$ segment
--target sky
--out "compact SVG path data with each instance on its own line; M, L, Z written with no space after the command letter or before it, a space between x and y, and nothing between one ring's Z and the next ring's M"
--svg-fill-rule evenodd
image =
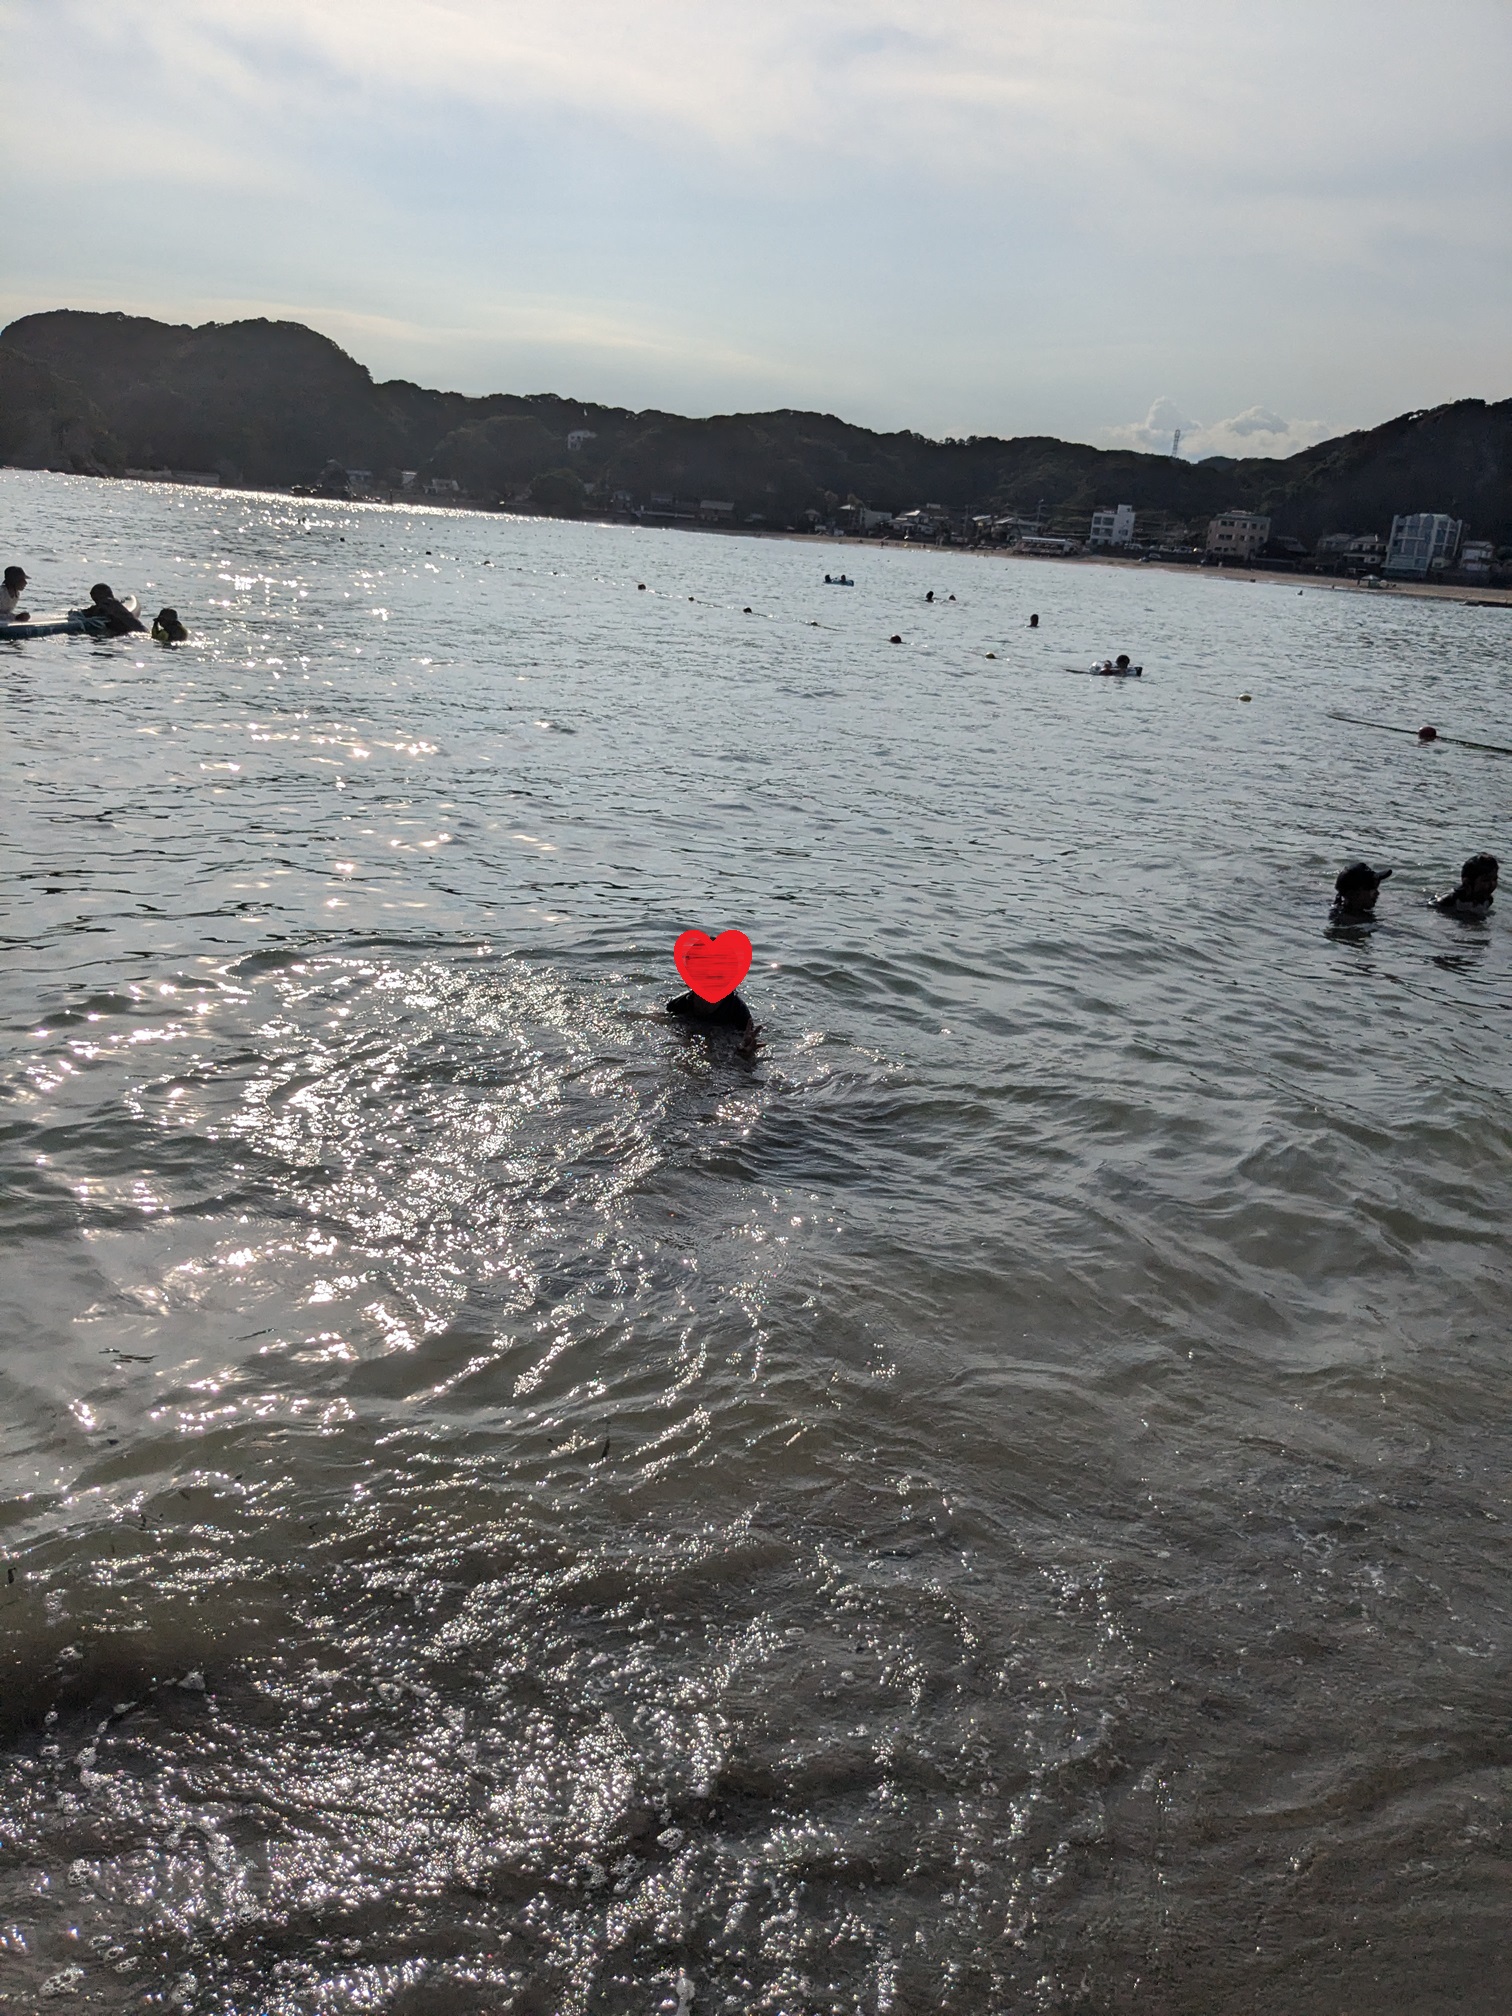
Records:
M7 80L0 159L7 195L0 320L51 307L119 309L185 323L263 315L304 321L333 337L375 372L469 392L542 392L691 413L797 407L938 435L1035 434L1168 451L1180 426L1183 454L1286 454L1329 435L1456 398L1511 396L1512 3L1468 0L1427 12L1414 0L595 0L0 0Z

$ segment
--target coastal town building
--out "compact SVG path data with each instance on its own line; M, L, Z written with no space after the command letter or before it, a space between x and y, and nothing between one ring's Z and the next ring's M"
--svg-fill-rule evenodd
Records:
M1463 522L1443 513L1416 513L1394 517L1384 567L1386 574L1423 577L1432 572L1441 572L1453 564L1463 535Z
M1061 556L1073 554L1081 550L1079 542L1071 538L1051 535L1026 534L1021 536L1018 542L1018 550L1024 554L1047 556Z
M1495 559L1495 545L1493 541L1481 540L1465 540L1461 546L1459 556L1460 572L1477 577L1488 577Z
M1133 506L1121 504L1114 508L1101 508L1093 512L1089 542L1091 546L1126 547L1133 542L1136 516Z
M1379 572L1384 561L1385 545L1379 534L1370 533L1333 532L1320 537L1314 549L1315 561L1321 569L1354 574Z
M581 450L585 442L598 438L595 430L581 429L576 429L569 432L567 436L567 444L569 452L576 453Z
M1207 553L1220 559L1251 560L1269 540L1271 521L1268 516L1231 509L1210 521L1206 543Z

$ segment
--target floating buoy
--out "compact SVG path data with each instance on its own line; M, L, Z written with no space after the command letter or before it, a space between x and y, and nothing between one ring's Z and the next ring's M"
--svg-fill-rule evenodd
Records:
M743 608L743 613L753 613L751 607L748 605Z
M895 633L890 637L889 641L894 644L901 644L902 640L901 635Z
M985 656L989 659L995 659L997 655L993 652L988 652Z
M1434 726L1425 724L1418 731L1418 738L1420 742L1428 742L1437 740L1437 731Z
M1239 696L1240 702L1250 702L1252 699L1252 695L1248 693L1243 693Z

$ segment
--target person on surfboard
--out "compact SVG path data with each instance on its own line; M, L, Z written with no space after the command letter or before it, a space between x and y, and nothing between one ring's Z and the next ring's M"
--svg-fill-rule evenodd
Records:
M27 585L28 578L21 567L13 565L5 568L3 582L0 586L0 621L21 623L29 620L29 612L16 606Z
M91 603L82 613L87 625L101 627L109 636L121 636L147 629L135 614L116 598L109 584L97 583L90 589Z

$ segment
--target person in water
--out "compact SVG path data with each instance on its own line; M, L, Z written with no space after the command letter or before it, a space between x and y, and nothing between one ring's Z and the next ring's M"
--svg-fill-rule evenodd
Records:
M1491 911L1499 877L1499 863L1496 857L1488 853L1481 853L1466 860L1462 867L1459 886L1436 901L1436 907L1443 912L1470 917L1484 917Z
M4 570L3 585L0 585L0 621L11 622L25 622L29 620L29 611L16 607L26 588L28 578L21 567L13 565Z
M91 605L82 612L86 621L93 626L100 626L109 636L121 636L144 631L146 627L135 614L116 598L108 584L98 583L91 588Z
M163 607L154 620L151 634L154 641L171 644L188 641L189 633L181 621L176 610L170 607Z
M667 1003L667 1012L693 1030L711 1033L716 1030L729 1030L740 1037L737 1047L741 1054L750 1055L757 1051L761 1025L755 1023L748 1006L736 990L712 1003L690 990Z
M1355 862L1344 869L1335 880L1335 898L1329 915L1336 922L1368 922L1374 916L1380 883L1392 875L1393 870L1376 871L1366 862Z

